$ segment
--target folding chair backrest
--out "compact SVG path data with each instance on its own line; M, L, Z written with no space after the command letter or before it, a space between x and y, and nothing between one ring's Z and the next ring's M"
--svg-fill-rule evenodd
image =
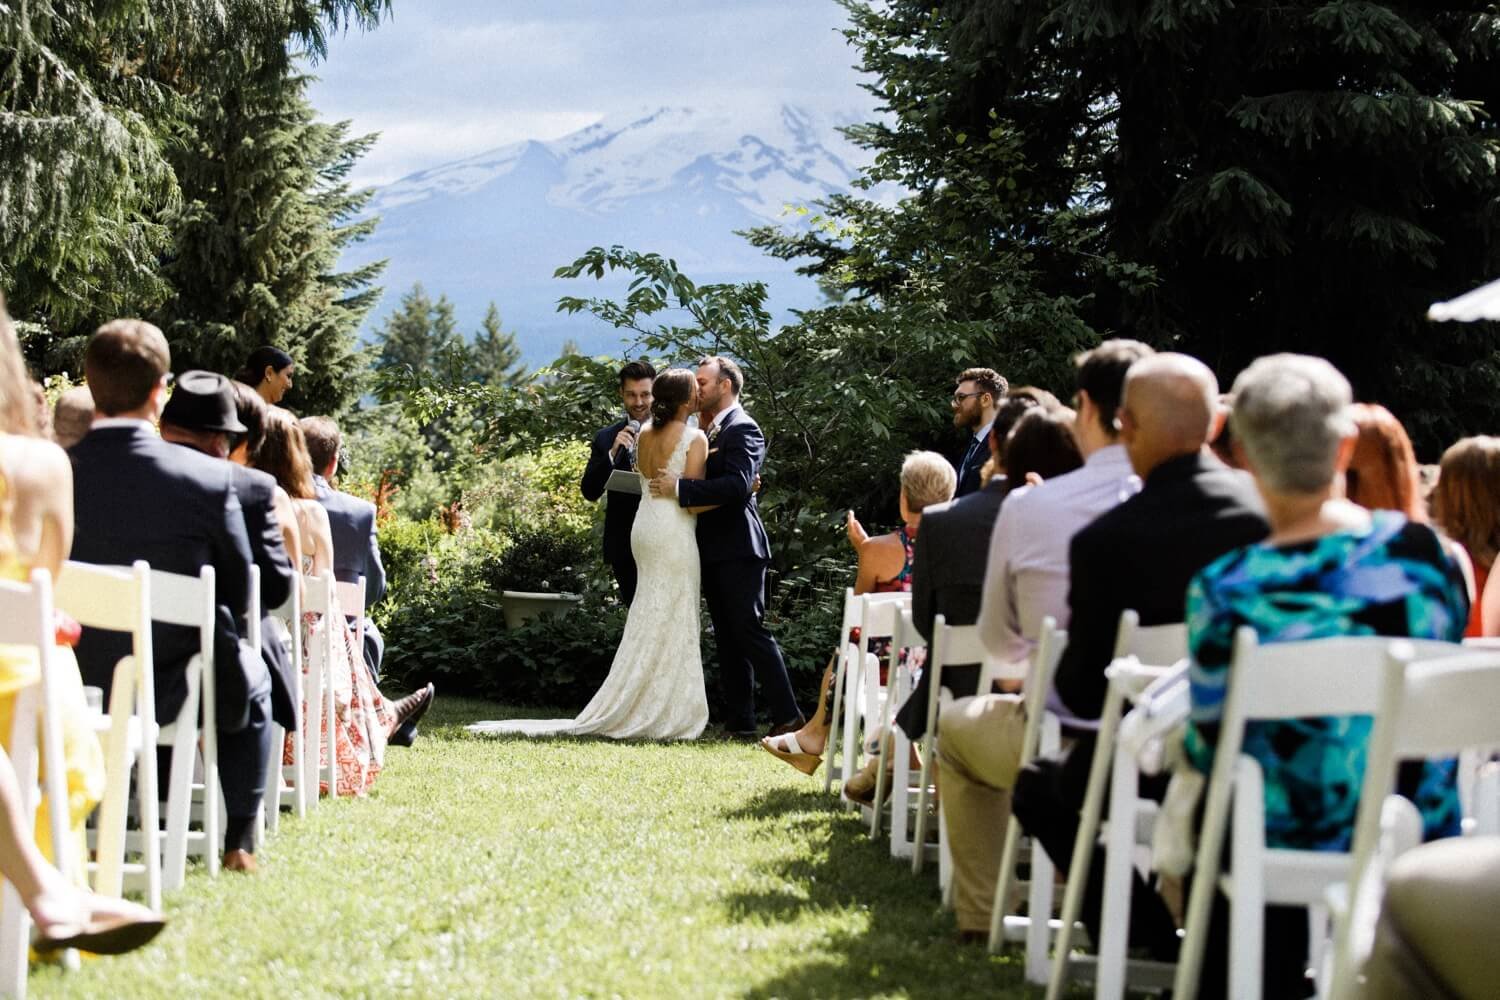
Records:
M128 568L100 566L70 561L64 565L54 587L55 602L83 626L115 631L132 632L149 623L150 611L149 565L142 560Z
M340 609L345 616L358 619L364 617L365 609L366 581L365 576L360 576L356 582L335 582L335 591Z
M1186 625L1182 623L1175 623L1152 626L1140 626L1138 613L1132 609L1122 611L1116 635L1115 658L1134 656L1143 664L1154 666L1170 666L1188 656Z
M1024 686L1024 698L1027 710L1028 730L1033 727L1032 719L1040 721L1058 664L1067 644L1067 632L1057 626L1055 618L1046 615L1043 620L1038 642Z
M305 592L303 598L302 612L312 614L328 614L334 593L334 583L332 575L326 572L322 576L305 577Z
M1394 724L1391 750L1401 759L1451 755L1466 749L1500 747L1500 717L1495 708L1500 705L1500 651L1471 652L1413 663L1405 644L1397 644L1387 666L1385 708L1390 708Z
M1253 630L1243 626L1236 635L1229 707L1243 719L1285 719L1349 715L1372 715L1378 710L1385 680L1385 663L1393 638L1378 636L1336 637L1260 645ZM1409 644L1414 656L1425 658L1463 650L1455 644L1418 640L1401 640Z
M896 632L899 615L902 610L910 607L910 594L900 592L885 594L866 594L861 596L860 621L862 640L868 649L869 640L876 638L893 638Z
M0 579L0 644L31 646L40 649L52 640L51 623L52 608L50 578L46 571L34 571L30 583L24 584Z
M934 621L933 638L929 652L931 664L941 663L945 667L957 664L984 663L989 657L982 642L977 625L958 626L946 624L945 617L939 614Z

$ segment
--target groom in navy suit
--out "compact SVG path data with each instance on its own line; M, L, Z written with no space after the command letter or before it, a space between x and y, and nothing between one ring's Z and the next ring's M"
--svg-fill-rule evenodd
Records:
M739 738L757 739L753 682L757 677L770 706L773 736L797 730L804 722L795 700L779 646L764 624L766 578L771 556L767 536L758 513L754 485L765 455L765 439L758 425L738 403L744 375L736 363L724 357L707 357L697 367L701 427L710 441L704 480L680 479L665 471L650 483L653 496L676 497L682 507L716 506L698 516L697 532L702 568L702 589L714 627L723 696L726 704L725 728Z

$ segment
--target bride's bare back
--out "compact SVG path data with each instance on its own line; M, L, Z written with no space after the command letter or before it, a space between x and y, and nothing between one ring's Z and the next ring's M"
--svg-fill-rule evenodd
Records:
M649 425L641 431L637 448L637 470L649 480L656 477L666 466L685 434L694 436L689 440L687 458L680 478L700 479L704 476L707 452L707 440L702 431L688 427L685 422L675 420L659 427L655 424Z

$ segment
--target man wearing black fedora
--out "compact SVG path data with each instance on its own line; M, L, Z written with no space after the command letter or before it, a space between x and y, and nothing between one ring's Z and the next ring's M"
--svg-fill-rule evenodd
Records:
M158 328L138 320L118 320L101 327L89 341L83 365L98 413L89 433L69 451L74 470L75 538L71 558L95 564L124 565L143 559L156 569L195 577L206 564L214 567L216 583L214 670L220 771L226 803L225 868L254 871L254 822L261 803L269 754L271 681L260 658L241 654L240 631L248 606L251 548L230 464L162 440L152 426L165 407L170 359L165 339ZM158 624L153 627L154 681L158 722L176 718L186 696L185 666L199 648L196 629ZM128 635L85 629L76 652L85 683L109 689L116 661L129 652ZM179 382L173 418L192 421L191 411L210 408L200 397L216 395L211 381L190 373ZM241 422L209 419L224 434L242 431Z

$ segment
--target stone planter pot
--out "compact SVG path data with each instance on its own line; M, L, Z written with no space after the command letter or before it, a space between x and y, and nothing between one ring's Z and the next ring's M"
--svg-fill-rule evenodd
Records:
M582 601L577 595L536 592L501 591L502 607L507 629L515 629L533 619L543 616L560 616L576 608Z

